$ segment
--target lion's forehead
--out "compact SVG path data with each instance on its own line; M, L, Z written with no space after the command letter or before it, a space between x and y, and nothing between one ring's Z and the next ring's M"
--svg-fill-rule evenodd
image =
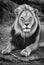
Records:
M27 10L28 11L23 11L21 15L21 17L24 17L25 19L29 19L27 18L32 17L32 14Z

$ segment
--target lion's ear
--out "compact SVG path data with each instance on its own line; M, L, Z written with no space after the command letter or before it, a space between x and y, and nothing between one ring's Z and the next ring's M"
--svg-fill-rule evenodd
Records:
M23 10L21 5L20 7L16 8L14 12L15 12L16 16L20 15L21 11Z
M14 11L16 16L20 15L19 14L19 9L15 9L15 11Z
M14 12L15 12L16 16L20 15L20 14L24 9L24 5L20 5L20 6L16 8Z
M38 15L38 9L34 9L35 16L36 15Z

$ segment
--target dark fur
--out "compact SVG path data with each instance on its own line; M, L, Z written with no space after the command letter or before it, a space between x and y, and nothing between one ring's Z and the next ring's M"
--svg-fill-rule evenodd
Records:
M13 45L17 46L16 47L21 49L24 48L29 45L35 42L36 40L37 35L38 37L39 29L39 25L38 25L36 30L34 34L29 37L25 38L25 39L20 36L22 35L18 34L15 35L15 32L14 27L11 32L12 37L12 41L11 41Z

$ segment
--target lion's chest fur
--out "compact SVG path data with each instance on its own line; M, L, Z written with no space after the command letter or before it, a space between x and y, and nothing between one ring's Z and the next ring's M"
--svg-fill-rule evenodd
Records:
M34 34L29 37L25 38L27 37L23 38L20 34L16 34L15 36L15 32L14 27L11 32L12 38L12 44L16 46L18 46L16 47L21 49L24 48L29 45L32 44L36 41L36 38L39 32L39 24Z

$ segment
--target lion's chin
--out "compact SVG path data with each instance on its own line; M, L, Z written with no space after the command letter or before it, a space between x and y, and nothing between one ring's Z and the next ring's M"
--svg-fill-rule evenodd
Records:
M29 37L29 32L27 32L26 34L25 32L25 37Z
M25 37L29 37L29 34L31 30L29 29L23 29L23 36Z
M26 29L27 28L23 29L23 33L24 31L26 33L31 31L31 29L30 28Z

